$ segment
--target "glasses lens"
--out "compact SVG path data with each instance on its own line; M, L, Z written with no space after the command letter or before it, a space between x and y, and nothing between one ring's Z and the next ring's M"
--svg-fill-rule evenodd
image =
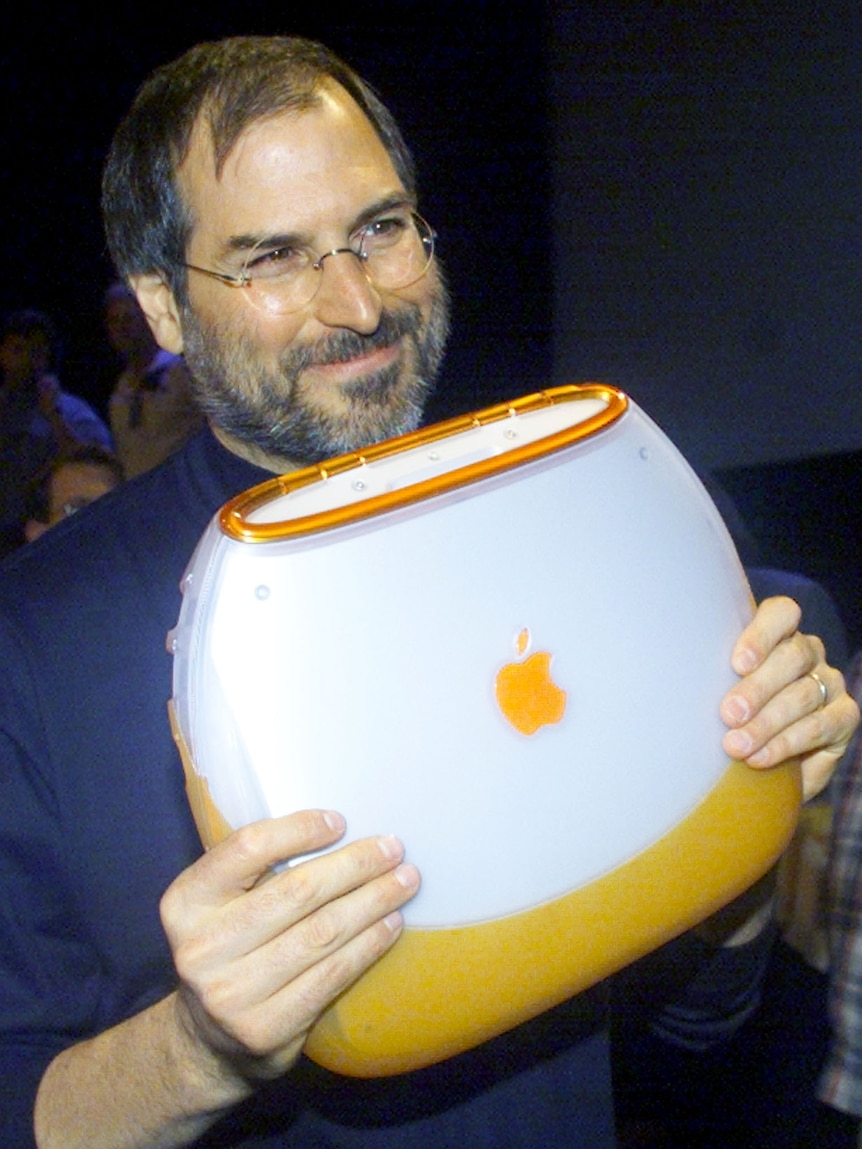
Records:
M366 274L373 285L386 289L407 288L425 275L432 260L434 251L434 232L423 218L412 212L394 212L373 221L362 234L359 253L364 260Z
M425 275L434 257L435 233L428 223L414 212L397 210L376 218L363 229L357 246L336 250L318 258L305 250L287 248L275 249L261 244L250 253L243 271L249 299L259 311L273 315L284 315L300 310L312 301L320 287L328 258L358 258L364 273L372 285L388 291L409 287Z
M261 242L249 254L241 275L246 282L249 300L261 311L276 315L286 314L301 309L317 292L319 275L312 267L313 257L301 248L277 247Z

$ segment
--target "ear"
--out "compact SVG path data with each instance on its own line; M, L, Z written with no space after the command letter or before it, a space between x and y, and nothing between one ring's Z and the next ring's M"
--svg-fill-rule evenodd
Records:
M154 273L130 277L130 285L147 320L157 342L162 348L179 355L183 349L183 342L179 311L172 292L162 278Z

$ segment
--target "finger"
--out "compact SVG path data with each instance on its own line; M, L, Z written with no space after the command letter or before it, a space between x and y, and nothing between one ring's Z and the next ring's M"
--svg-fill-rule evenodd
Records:
M267 1058L267 1073L280 1072L291 1065L304 1042L310 1029L326 1008L343 993L397 941L402 929L402 917L396 913L373 924L290 982L281 986L264 1002L246 1017L237 1036L245 1049ZM292 1040L284 1038L286 1034L296 1035Z
M770 662L770 669L778 672L768 682L748 681L738 684L725 700L722 711L724 718L731 712L738 716L748 714L747 721L730 724L737 726L725 737L725 743L739 757L746 759L757 752L785 728L792 727L807 716L824 709L823 689L829 699L836 699L844 693L844 682L840 672L824 663L817 663L818 671L806 671L807 659L803 655L789 649L780 655L776 651L775 662ZM776 680L787 682L776 690ZM759 671L748 677L756 680ZM781 658L784 666L778 666Z
M823 774L830 775L858 725L858 707L844 689L843 677L835 668L821 667L816 673L827 686L828 703L822 707L820 687L810 678L805 676L775 698L746 726L729 732L723 741L728 753L757 767L771 766L790 758L801 758L806 787L815 792L824 786Z
M322 911L354 891L361 892L369 883L395 869L403 859L403 844L391 835L377 838L363 839L283 870L230 905L228 914L221 914L215 929L214 946L226 955L237 956L257 950L313 915L313 925L305 928L321 932L320 945L309 939L311 950L325 948L328 916ZM369 900L368 895L363 899L360 895L349 904L358 908Z
M266 870L269 880L250 885L241 876L260 875L261 860L279 858L273 851L273 842L284 842L282 819L254 824L238 831L210 853L218 858L205 857L201 862L217 861L217 866L195 865L171 886L162 901L163 924L178 961L178 948L184 945L192 950L191 965L199 964L203 953L208 961L231 960L256 949L316 909L378 875L394 868L403 856L403 845L392 836L364 839L334 851L321 854L274 874ZM213 872L216 876L211 889L205 881ZM309 842L306 837L293 840Z
M187 897L201 906L219 905L241 895L256 885L275 865L333 844L344 834L345 822L344 817L335 811L304 810L281 817L261 820L240 828L210 850L180 876L179 883Z
M745 676L760 666L778 644L791 636L797 631L801 617L801 609L795 601L785 596L777 596L763 600L759 605L754 617L735 644L731 658L732 664L737 673Z
M773 699L822 664L823 646L818 638L796 632L780 641L758 667L736 682L722 700L720 710L722 719L729 727L739 727L750 722ZM817 693L815 684L809 679L812 697Z
M281 981L271 994L246 1002L212 992L201 995L181 986L180 998L195 1031L218 1056L227 1058L248 1079L274 1077L289 1069L300 1052L312 1026L327 1007L387 951L399 937L403 926L401 915L396 910L370 925L294 979Z
M313 1018L391 944L403 928L400 907L414 895L420 883L416 867L405 864L326 904L250 952L204 968L184 969L184 953L177 954L177 965L185 984L190 986L210 1017L250 1049L262 1050L278 1027L270 1029L268 1012L271 999L289 989L295 1001L290 1017L293 1026Z
M287 859L332 845L344 833L345 821L341 815L333 811L309 810L294 813L282 818L263 820L241 828L202 856L175 879L162 897L160 911L163 928L172 946L178 938L193 932L217 910L242 896L270 873L273 866Z

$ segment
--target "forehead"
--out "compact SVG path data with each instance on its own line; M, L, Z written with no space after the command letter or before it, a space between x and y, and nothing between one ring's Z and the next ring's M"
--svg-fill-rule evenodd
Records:
M340 85L329 82L320 86L315 104L305 110L285 112L254 122L242 133L217 174L211 141L200 127L194 132L189 152L178 172L179 186L194 221L189 250L219 254L238 238L290 232L312 240L323 232L347 226L371 204L404 191L388 153L367 117Z

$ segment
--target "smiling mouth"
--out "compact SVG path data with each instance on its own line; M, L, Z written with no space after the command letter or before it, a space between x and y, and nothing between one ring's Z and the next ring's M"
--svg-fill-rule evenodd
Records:
M363 354L332 362L312 364L306 369L307 373L316 374L345 380L362 377L390 366L400 356L401 340L395 342L381 348L370 350Z

